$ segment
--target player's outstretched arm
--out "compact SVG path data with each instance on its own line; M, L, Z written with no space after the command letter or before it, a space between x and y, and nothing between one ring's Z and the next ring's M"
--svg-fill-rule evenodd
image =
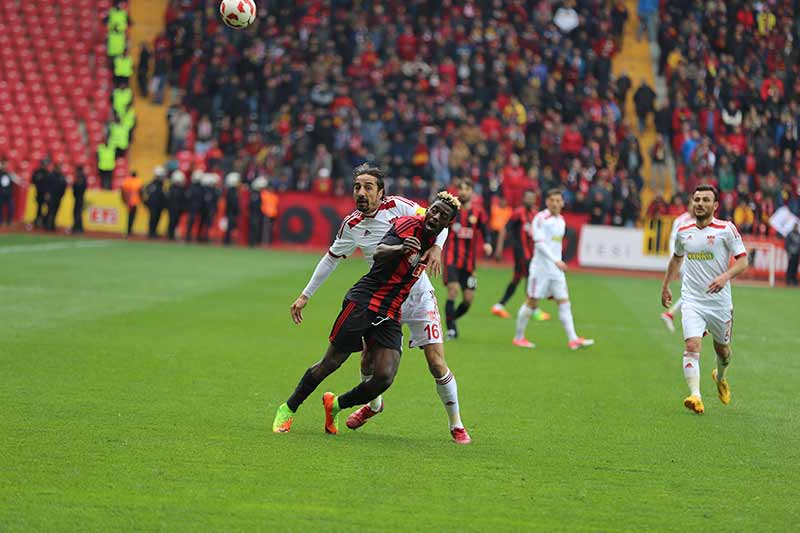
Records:
M748 259L746 254L738 257L726 272L717 277L709 284L707 292L711 294L720 292L728 282L744 272L748 267Z
M339 258L333 257L330 253L326 253L319 262L313 273L311 278L299 297L295 301L291 307L291 315L295 324L299 324L303 321L302 311L310 298L338 266Z
M662 283L661 298L662 305L666 308L670 307L672 304L672 294L669 285L671 280L673 280L678 274L680 270L680 267L684 259L684 256L673 255L670 260Z

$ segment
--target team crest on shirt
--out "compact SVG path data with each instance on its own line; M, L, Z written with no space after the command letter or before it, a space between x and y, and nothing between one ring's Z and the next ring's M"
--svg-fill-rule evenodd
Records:
M473 213L471 216L470 214L469 220L468 218L470 224L474 224L473 225L477 223L477 218Z
M715 239L715 235L708 235L707 238L707 242L709 246L712 246L714 243Z

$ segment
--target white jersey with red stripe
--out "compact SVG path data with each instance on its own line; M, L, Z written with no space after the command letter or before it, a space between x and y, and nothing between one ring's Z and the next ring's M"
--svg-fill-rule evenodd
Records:
M679 228L690 224L695 221L694 217L691 213L687 211L675 218L672 225L669 243L669 252L670 256L674 255L676 238Z
M335 239L328 252L332 256L336 258L348 257L354 253L356 249L360 249L370 266L373 264L373 257L378 245L391 226L393 221L399 217L416 215L425 213L425 208L410 200L397 196L389 196L382 200L377 210L372 215L367 215L357 210L344 219ZM412 289L411 294L419 291L434 290L427 275L423 272L419 279ZM437 236L436 245L443 247L449 231L445 229Z
M678 229L675 245L675 255L685 257L681 294L684 301L707 307L726 309L732 309L732 301L730 283L726 284L720 292L713 294L707 293L709 285L714 279L728 270L731 258L737 258L747 254L739 233L733 223L712 218L711 222L702 229L698 228L696 222L692 221Z
M531 272L538 277L554 277L558 278L563 276L563 272L556 266L555 262L562 260L562 242L565 236L566 226L563 216L554 216L548 209L544 209L534 216L531 231L536 250L531 261ZM545 253L540 252L541 247L545 247L551 257L547 257Z

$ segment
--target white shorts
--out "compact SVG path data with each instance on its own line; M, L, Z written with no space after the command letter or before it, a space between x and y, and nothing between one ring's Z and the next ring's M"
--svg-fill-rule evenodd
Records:
M527 294L529 298L542 299L551 297L557 300L565 300L569 298L568 289L565 275L555 276L552 273L545 276L537 276L533 268L530 268L527 286Z
M732 332L732 323L733 309L706 308L690 302L684 302L681 309L682 317L682 324L684 339L696 337L702 337L705 331L708 330L718 344L726 345L730 343Z
M409 348L422 347L429 344L443 343L443 338L438 304L433 287L428 290L420 291L412 291L401 307L401 323L408 325L410 332Z

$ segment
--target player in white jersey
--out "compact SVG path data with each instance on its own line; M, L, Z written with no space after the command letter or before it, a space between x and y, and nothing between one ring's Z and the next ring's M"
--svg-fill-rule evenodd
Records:
M424 208L409 200L398 196L384 197L383 173L380 169L365 163L354 170L353 195L357 208L353 213L344 219L331 247L319 263L306 287L290 308L294 322L298 324L302 321L302 310L314 293L335 269L339 260L353 254L359 248L370 265L377 246L396 218L424 213ZM411 334L409 348L423 348L431 374L435 379L437 391L448 415L451 434L454 441L460 444L472 442L460 418L457 383L445 359L443 340L438 304L433 287L427 275L424 271L401 308L401 323L408 325ZM365 424L369 418L383 411L383 400L381 396L351 414L346 425L353 430ZM426 254L428 258L428 268L434 274L441 272L441 251L448 234L446 229L439 234L434 246ZM362 380L366 381L371 378L372 360L366 351L361 364Z
M674 255L675 247L675 242L677 237L678 229L695 221L692 212L691 199L689 199L687 212L680 215L674 220L672 225L669 244L669 253L670 257ZM670 332L675 332L674 319L675 313L680 311L683 298L679 297L667 310L661 314L661 319Z
M683 357L683 372L691 394L684 400L684 407L698 414L703 414L704 410L700 388L700 351L703 334L707 329L713 337L717 367L712 372L712 378L716 383L719 397L723 404L730 403L730 388L726 377L731 355L730 347L733 313L730 280L747 270L747 254L740 235L733 223L716 219L712 216L718 207L717 190L709 185L700 185L694 190L692 208L695 220L679 228L675 244L675 251L668 265L662 286L661 300L664 307L670 306L673 298L668 284L677 275L685 261L682 277L682 323L685 346ZM736 259L731 266L731 258Z
M534 344L525 338L525 330L531 316L537 312L539 299L551 297L555 299L558 305L559 319L567 335L569 348L574 350L594 344L594 340L579 337L575 331L565 274L567 266L562 259L562 243L566 229L565 221L561 214L564 203L562 192L558 189L551 189L546 194L546 209L535 215L531 230L534 241L534 254L530 264L528 283L527 298L518 311L515 336L512 344L520 347L535 348Z

